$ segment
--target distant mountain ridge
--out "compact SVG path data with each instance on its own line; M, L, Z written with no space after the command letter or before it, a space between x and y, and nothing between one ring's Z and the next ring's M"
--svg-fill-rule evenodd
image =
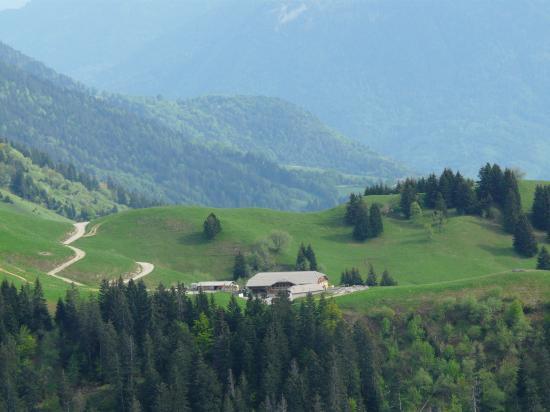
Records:
M185 104L173 114L169 111L163 112L154 104L139 103L120 96L92 94L87 88L0 44L0 134L6 138L16 140L45 151L59 159L69 161L98 176L114 178L129 189L157 197L160 201L215 206L255 206L297 210L321 208L335 205L340 197L337 185L361 186L370 180L392 180L403 176L407 170L392 162L378 156L363 146L353 143L322 125L319 121L289 105L279 102L290 117L295 116L295 121L286 128L284 133L292 134L294 129L310 133L304 141L317 160L302 164L316 170L286 169L301 137L296 134L289 137L289 142L296 141L294 146L288 144L274 157L267 152L269 138L265 131L249 129L247 136L260 143L247 151L247 144L236 144L244 128L229 127L229 122L222 121L220 113L210 114L205 106L194 109ZM247 112L238 102L254 102L253 98L239 98L234 101L225 98L225 105L239 107L238 115L254 117L254 110ZM331 149L326 143L332 144L332 151L340 153L339 157L330 156L335 162L332 166L322 152ZM316 134L324 136L324 143L316 142ZM164 118L156 116L156 111L166 113ZM356 172L357 176L346 176L342 173ZM268 113L263 113L262 121L270 117ZM282 161L286 149L288 161ZM218 123L213 128L212 123L217 117ZM276 119L269 124L276 127ZM345 167L336 168L339 162ZM346 169L348 162L354 166ZM178 120L180 113L186 116ZM354 153L348 154L348 146Z
M157 0L153 2L128 0L109 2L102 0L35 0L21 10L0 13L0 38L92 86L116 92L155 96L159 93L169 98L187 98L205 95L260 95L281 97L311 111L327 124L422 173L450 166L474 177L479 165L487 161L523 169L530 178L550 178L550 127L550 2L531 0L460 0L295 0Z

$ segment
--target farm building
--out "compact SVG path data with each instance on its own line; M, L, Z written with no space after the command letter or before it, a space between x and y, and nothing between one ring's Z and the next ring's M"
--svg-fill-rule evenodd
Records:
M192 291L215 292L235 292L239 291L239 285L232 281L204 281L202 282L192 283L190 289Z
M325 274L314 271L300 271L298 272L267 272L259 273L249 279L246 285L247 289L254 295L266 298L275 296L282 292L286 292L291 300L296 298L303 297L310 293L314 294L323 292L329 287L328 278Z

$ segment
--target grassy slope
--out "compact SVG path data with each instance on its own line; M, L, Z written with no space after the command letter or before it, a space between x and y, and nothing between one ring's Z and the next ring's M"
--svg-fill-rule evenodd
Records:
M384 306L388 306L394 309L417 307L429 302L438 301L446 298L490 293L496 289L505 297L520 297L525 304L534 304L540 302L548 302L550 298L550 272L534 271L524 272L507 272L468 279L460 279L453 281L413 286L404 286L376 288L361 292L335 298L341 309L357 312L369 312L376 311Z
M68 285L43 273L72 256L72 251L58 243L73 229L70 221L50 211L20 199L11 194L9 195L15 204L0 202L0 281L6 279L18 286L24 283L21 277L32 283L38 276L43 284L47 299L51 302L64 295ZM4 196L8 193L0 191Z
M380 238L362 244L351 241L351 228L342 225L343 207L316 213L297 214L261 209L222 209L214 211L222 221L223 231L215 241L209 242L202 237L201 224L211 209L196 207L165 207L154 209L131 211L100 219L96 223L101 223L97 236L83 239L76 244L89 253L89 257L74 266L73 275L85 281L94 280L104 274L119 274L132 270L135 259L155 263L157 270L145 280L151 285L160 282L170 283L179 280L187 283L199 279L229 279L234 254L240 249L246 250L252 243L274 229L284 230L292 234L293 240L288 252L279 258L279 263L292 266L299 242L312 243L321 264L333 283L337 283L343 268L356 266L365 274L369 262L380 271L387 267L402 285L417 285L471 278L508 271L517 268L534 269L535 259L520 259L511 249L512 238L502 232L498 225L472 216L451 217L441 233L435 233L433 240L429 239L422 223L430 221L429 217L424 217L424 222L414 223L394 218L385 218L385 234ZM369 198L369 202L396 202L396 196L378 196Z

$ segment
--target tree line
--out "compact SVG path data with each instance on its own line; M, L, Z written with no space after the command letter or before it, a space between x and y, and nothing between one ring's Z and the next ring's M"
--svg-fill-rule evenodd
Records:
M59 300L53 317L49 314L40 282L18 288L5 281L0 285L0 409L9 412L23 410L64 411L224 411L370 412L408 410L542 411L550 402L550 326L547 306L530 306L527 310L518 299L504 299L497 290L482 298L450 298L419 311L407 310L398 314L388 307L380 307L368 316L359 315L347 320L333 300L308 298L292 305L284 295L274 300L271 307L251 298L242 306L233 296L226 307L221 307L203 293L190 298L183 285L147 291L143 282L102 282L98 295L82 297L74 286Z
M400 184L400 208L405 218L409 219L421 212L421 206L434 210L442 215L446 215L448 209L455 208L458 214L466 214L477 215L501 220L503 229L514 236L514 248L518 254L527 257L535 256L539 250L530 220L527 215L523 212L518 180L515 172L510 169L503 169L497 164L487 164L480 169L477 182L465 178L458 172L454 173L451 169L445 169L439 177L432 173L428 178L414 179L408 179ZM535 196L535 203L533 207L533 222L545 229L544 219L550 216L550 207L544 202L548 202L548 196L545 189L539 187Z

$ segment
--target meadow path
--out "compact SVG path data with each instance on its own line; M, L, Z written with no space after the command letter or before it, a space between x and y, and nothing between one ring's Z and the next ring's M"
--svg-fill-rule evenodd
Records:
M70 245L85 235L87 224L88 226L89 222L79 222L74 224L75 229L73 233L69 238L62 242L62 244L70 248L75 254L75 256L47 273L50 276L54 277L63 281L67 283L73 283L79 286L85 286L78 282L58 275L58 273L64 270L75 263L83 259L87 255L84 251Z
M70 237L61 243L71 249L76 254L72 258L47 273L49 275L68 283L73 283L79 286L85 286L78 282L58 275L58 273L64 270L70 266L83 259L86 255L84 251L70 245L81 238L95 235L97 230L97 226L94 227L90 233L86 234L86 228L89 222L79 222L74 224L74 230ZM153 264L146 262L136 262L140 269L124 282L129 282L130 278L135 281L148 275L156 268Z

